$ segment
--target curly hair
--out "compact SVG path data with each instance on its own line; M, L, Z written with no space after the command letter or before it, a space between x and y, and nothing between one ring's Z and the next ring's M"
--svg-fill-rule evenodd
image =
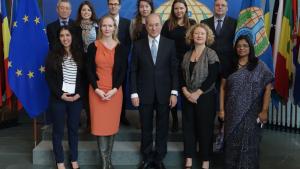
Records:
M214 37L215 37L212 30L205 24L203 23L199 23L195 25L194 25L187 31L186 36L186 43L190 45L194 46L194 42L193 37L194 32L197 28L201 28L205 30L206 34L206 43L204 43L208 46L212 45L214 42Z

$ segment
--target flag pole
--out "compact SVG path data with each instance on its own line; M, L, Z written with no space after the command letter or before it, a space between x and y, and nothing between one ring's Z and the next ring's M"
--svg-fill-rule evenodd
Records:
M13 20L12 22L13 17L13 13L15 9L14 8L14 0L9 1L11 2L11 4L10 2L11 6L10 10L11 8L10 13L10 30L12 27Z
M34 147L38 146L37 145L37 121L35 117L33 120L33 128L34 132L33 130L34 140Z

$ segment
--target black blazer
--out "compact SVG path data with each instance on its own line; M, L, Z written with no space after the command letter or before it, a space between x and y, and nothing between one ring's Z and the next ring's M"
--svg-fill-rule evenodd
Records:
M176 55L176 51L174 41L166 38L160 35L160 41L159 43L156 64L153 63L152 57L149 45L148 38L136 41L133 46L131 65L130 75L131 89L131 93L138 93L139 98L141 104L153 104L156 96L158 103L163 104L168 104L171 93L171 90L178 90L178 61Z
M47 31L47 35L49 43L49 49L52 50L54 46L54 45L58 40L59 42L58 31L60 27L61 28L59 19L55 21L49 24L48 24L46 29ZM71 19L69 19L69 25L72 29L72 31L75 36L76 37L72 39L76 39L79 45L82 46L83 46L83 42L81 34L82 33L78 31L80 30L76 28L75 22Z
M237 23L237 21L229 16L225 16L221 31L219 35L216 35L214 23L214 17L211 17L200 22L207 24L212 30L215 35L215 41L210 47L214 50L215 50L220 60L221 67L221 71L225 70L231 66L233 61L233 42L235 35L235 31Z
M131 41L129 29L130 27L130 20L126 19L127 18L120 17L119 21L118 30L118 38L121 43L127 50L127 54L128 56L131 48Z
M116 88L119 89L119 88L122 84L125 78L126 71L127 65L127 59L126 50L122 44L118 44L115 49L114 63L113 70L112 78L113 80L112 88ZM97 48L94 43L93 43L89 45L87 54L87 58L86 69L89 82L92 86L95 89L99 88L96 81L101 80L101 77L98 77L96 73L96 65L95 60Z
M48 86L50 90L51 96L51 98L60 100L64 92L62 91L63 77L62 66L58 66L58 69L56 70L54 69L52 64L55 62L53 60L57 59L57 56L53 55L50 54L47 58L46 61L46 70L45 75ZM83 67L79 67L77 68L76 83L75 94L79 94L81 97L83 96L83 92L82 77L84 74L84 72Z

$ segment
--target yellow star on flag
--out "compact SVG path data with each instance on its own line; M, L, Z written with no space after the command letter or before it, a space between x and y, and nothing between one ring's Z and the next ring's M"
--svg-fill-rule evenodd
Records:
M14 21L13 23L13 27L17 27L17 21Z
M34 77L34 72L30 71L29 72L28 74L27 74L29 78L30 79Z
M22 70L17 69L16 74L18 77L21 76L22 76Z
M40 23L40 18L38 17L36 17L34 21L37 25L38 24Z
M11 68L12 66L12 62L10 61L8 61L8 68Z
M43 73L45 72L45 67L41 65L39 69L40 72Z
M29 16L25 15L23 18L23 19L25 23L28 22L29 18Z

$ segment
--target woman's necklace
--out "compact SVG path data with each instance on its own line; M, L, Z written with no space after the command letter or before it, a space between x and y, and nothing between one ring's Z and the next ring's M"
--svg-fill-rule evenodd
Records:
M202 54L203 50L204 49L200 50L194 50L192 56L193 54L193 60L194 62L198 62Z
M238 64L239 68L242 68L248 65L248 62L244 63L246 64L241 64L239 61Z

